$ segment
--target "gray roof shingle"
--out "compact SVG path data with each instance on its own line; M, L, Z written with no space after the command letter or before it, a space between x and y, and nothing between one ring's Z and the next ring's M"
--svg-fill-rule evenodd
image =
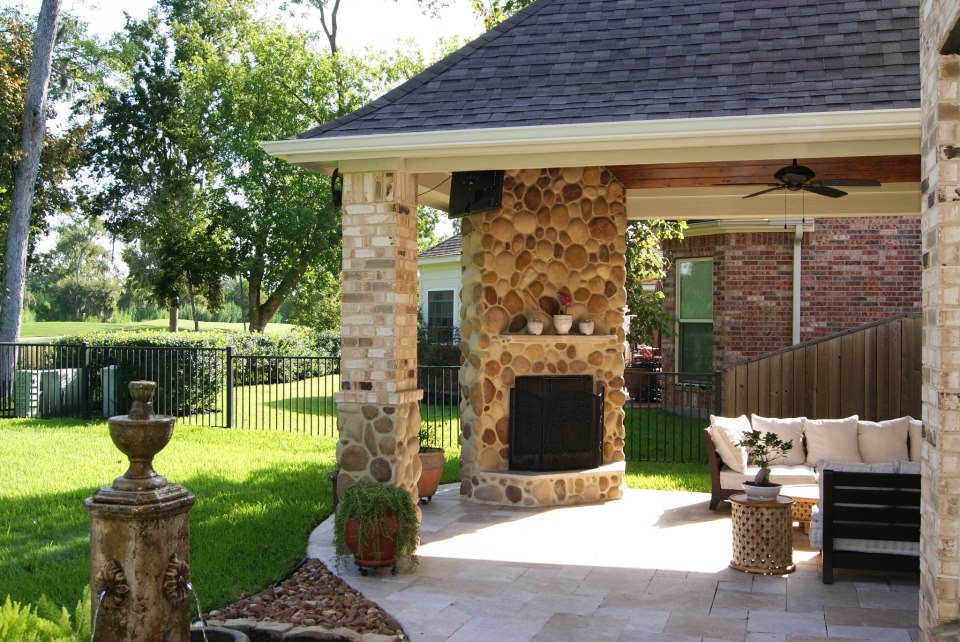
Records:
M462 250L462 236L458 233L453 236L430 247L418 255L418 258L429 258L438 257L457 256L461 254Z
M299 134L299 138L422 132L481 128L834 111L914 108L919 105L918 0L852 0L797 3L793 0L540 0L362 109Z

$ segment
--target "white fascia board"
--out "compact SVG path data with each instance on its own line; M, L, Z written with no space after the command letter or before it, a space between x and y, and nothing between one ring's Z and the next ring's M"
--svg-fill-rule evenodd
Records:
M852 156L919 153L920 111L912 109L847 111L780 115L767 115L514 127L268 141L260 143L267 153L310 168L339 167L347 171L367 171L395 166L411 172L452 171L598 164L607 165L649 162L690 162L716 160L754 160L792 156Z
M456 266L459 269L461 253L442 256L428 257L418 257L417 264L422 267L429 267L432 269L437 269L438 267L446 267L447 264Z
M735 219L723 219L701 222L689 220L688 225L683 234L684 238L737 233L758 233L781 232L787 229L794 230L797 225L801 226L804 232L811 232L815 230L813 218L781 218L777 219L749 219L745 220Z

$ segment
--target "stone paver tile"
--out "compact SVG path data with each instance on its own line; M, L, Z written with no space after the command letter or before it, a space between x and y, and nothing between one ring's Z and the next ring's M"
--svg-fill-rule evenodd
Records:
M485 561L467 563L454 571L453 577L462 580L474 581L475 580L485 580L507 582L513 582L523 574L524 567L520 565L512 565L493 563Z
M403 623L404 629L412 639L420 640L424 636L438 636L445 640L463 626L473 615L470 611L457 605L447 607L438 612L426 611L420 604L403 610L390 612L398 621Z
M767 576L759 575L754 578L752 585L752 592L756 593L784 595L788 592L788 577L774 576Z
M658 633L662 632L670 616L670 611L643 610L623 608L609 608L601 607L595 612L594 617L599 617L623 620L626 624L626 628L631 630Z
M828 630L831 640L838 637L855 638L861 638L869 640L871 642L911 642L910 631L906 629L894 628L859 626L833 625L829 625Z
M530 642L543 626L548 617L537 618L529 616L524 617L497 615L483 615L471 619L448 638L449 642L477 642L481 640L486 640L498 642Z
M871 642L866 638L844 638L832 636L828 637L822 637L814 635L788 635L786 641L787 642Z
M518 612L521 616L530 612L550 613L563 613L582 616L591 615L596 612L602 601L603 597L592 595L574 595L551 593L539 593L527 602Z
M746 620L749 612L747 608L722 608L715 605L710 610L709 615L716 617L730 619L737 619Z
M616 592L637 593L646 591L654 575L652 571L628 569L597 568L592 570L579 584L574 591L579 594L605 594L615 588Z
M734 640L740 642L745 638L747 630L746 625L748 621L741 619L731 619L691 613L672 612L662 632L677 635L692 636L708 634L712 638L719 640Z
M664 610L705 614L709 613L716 590L716 582L685 580L677 578L654 578L644 592L628 592L614 591L607 595L602 606L636 608L650 610Z
M824 606L824 614L827 626L846 626L909 629L918 626L917 610L901 609L873 608L865 609L850 607L828 606Z
M512 616L517 615L532 599L538 599L537 595L531 593L506 591L500 594L478 595L465 595L455 596L454 604L481 615L491 615L500 614Z
M789 583L787 591L787 610L793 612L808 612L812 611L821 612L826 605L858 607L860 603L855 586L851 584L823 584L819 578Z
M745 642L786 642L786 635L782 634L766 633L748 633L745 638Z
M747 630L752 633L797 634L819 636L827 636L827 631L822 613L796 613L777 611L750 610L747 621Z
M877 608L906 609L919 610L919 589L912 591L893 591L888 588L878 587L876 588L858 588L859 603L862 608L871 609Z
M556 613L548 619L539 632L532 639L538 642L580 642L587 639L593 642L616 642L624 631L625 621L621 620L584 616L568 613Z
M690 636L661 633L656 633L640 630L633 630L628 622L618 642L701 642L702 638L698 636Z
M727 590L745 592L751 592L753 586L752 577L748 576L740 580L724 580L718 582L718 590Z
M771 610L786 610L786 598L785 594L748 592L739 591L717 590L713 604L713 608L735 608L740 607L748 609Z
M579 582L569 580L565 578L557 577L557 569L547 570L535 567L527 569L519 578L509 584L513 590L529 591L537 593L542 592L571 594L577 592Z

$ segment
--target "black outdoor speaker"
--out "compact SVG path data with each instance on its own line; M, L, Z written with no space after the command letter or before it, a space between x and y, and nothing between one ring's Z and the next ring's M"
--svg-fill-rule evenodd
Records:
M504 173L502 169L491 171L454 172L451 179L450 200L448 211L450 217L458 217L488 210L500 208Z

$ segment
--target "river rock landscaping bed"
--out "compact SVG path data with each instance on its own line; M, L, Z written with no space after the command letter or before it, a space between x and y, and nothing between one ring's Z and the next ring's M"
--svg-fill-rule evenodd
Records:
M255 595L223 608L209 612L204 619L207 624L228 627L245 632L252 642L301 642L320 640L346 640L354 642L396 642L409 640L401 626L396 620L333 573L319 559L307 559L289 578Z

